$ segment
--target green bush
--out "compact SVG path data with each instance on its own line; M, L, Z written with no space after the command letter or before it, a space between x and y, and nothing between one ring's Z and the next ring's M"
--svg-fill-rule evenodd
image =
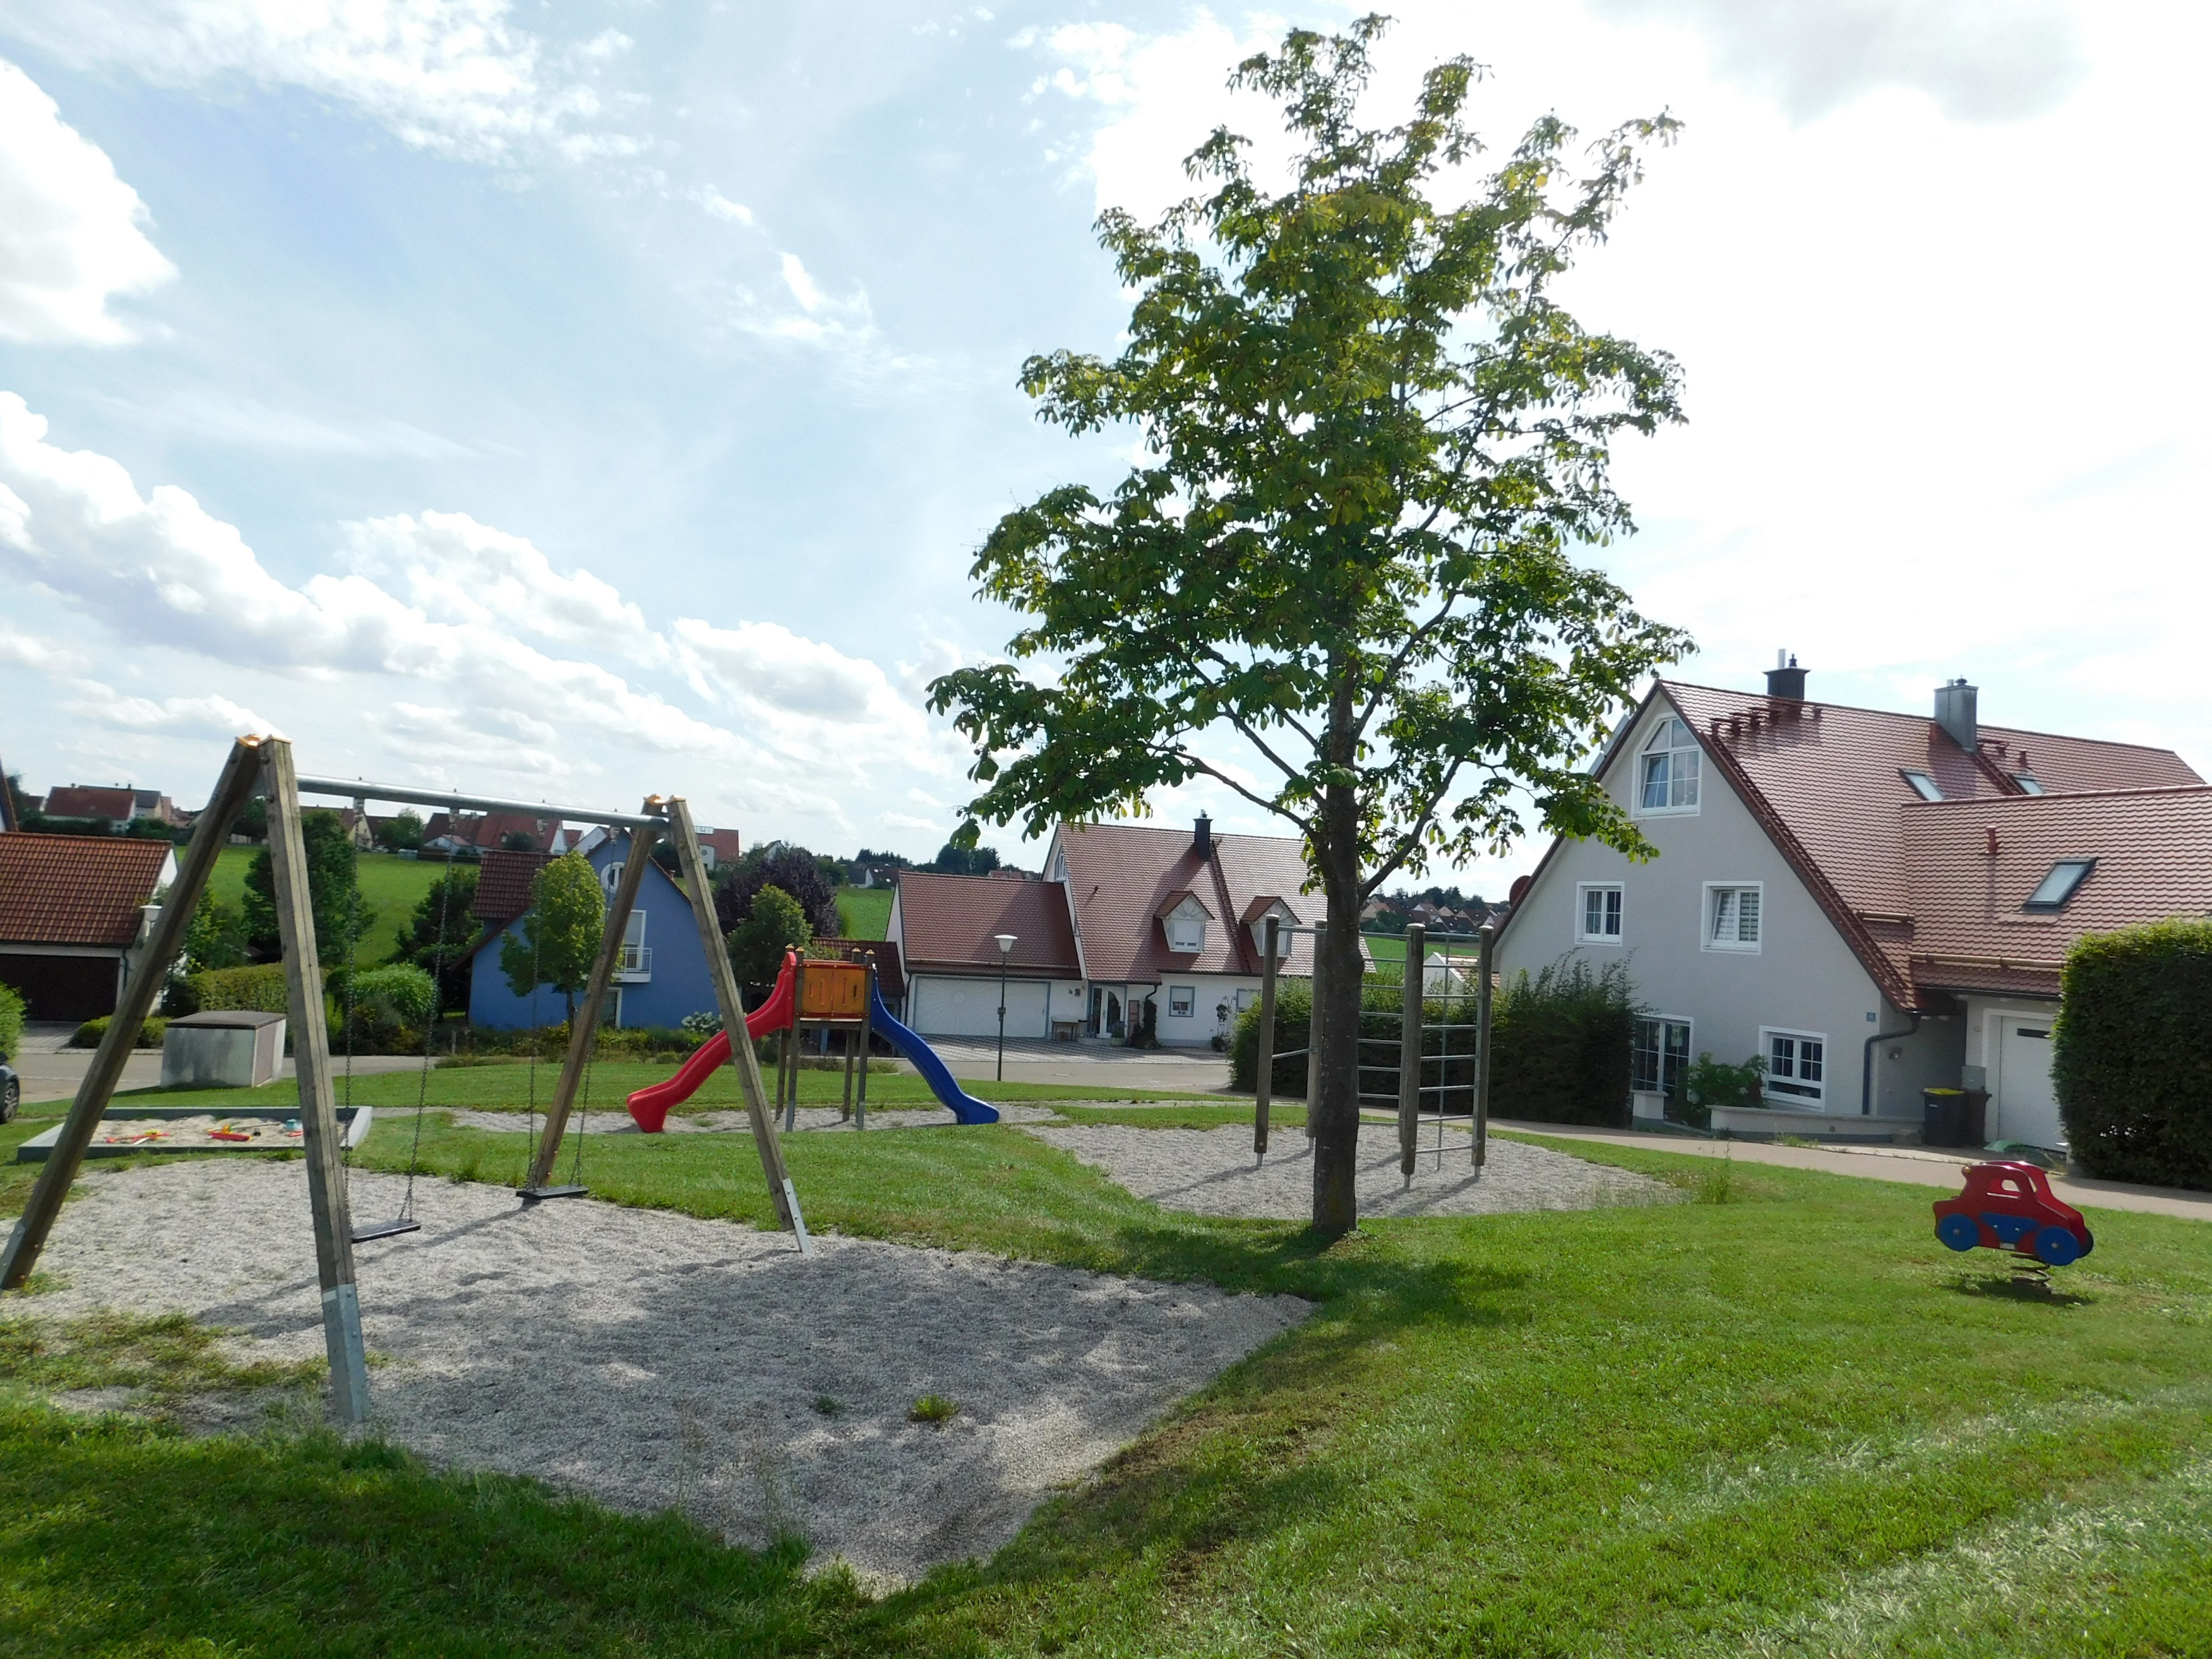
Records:
M18 1050L26 1016L26 1004L21 995L10 986L0 983L0 1055L14 1055Z
M1631 1126L1630 1090L1634 1024L1639 1014L1625 963L1612 963L1595 971L1580 957L1568 957L1543 969L1532 981L1525 969L1498 990L1494 1005L1491 1109L1497 1116L1623 1128Z
M104 1038L112 1023L111 1017L102 1016L83 1022L71 1036L70 1047L82 1048L96 1048ZM162 1047L167 1020L158 1017L149 1017L142 1023L134 1046L138 1048L159 1048Z
M349 1046L354 1053L415 1052L421 1048L422 1028L434 1014L438 990L429 972L404 963L356 971L348 994L343 973L333 976L339 985L340 1020L349 1001L351 1021Z
M2052 1072L2070 1155L2087 1174L2100 1178L2199 1188L2212 1188L2212 921L2179 919L2078 939L2069 951L2062 975L2062 1011L2056 1025Z
M1684 1120L1700 1128L1709 1128L1713 1108L1758 1108L1765 1105L1759 1084L1766 1067L1763 1058L1754 1055L1738 1066L1715 1060L1710 1052L1701 1052L1694 1063L1683 1073L1680 1109Z
M251 1011L288 1014L289 1010L284 967L279 963L199 972L186 975L180 985L172 985L169 995L170 1012L179 1015L206 1011Z
M1471 1005L1431 1000L1424 1003L1425 1089L1441 1085L1469 1092L1428 1097L1429 1109L1440 1099L1455 1110L1470 1110L1474 1073L1473 1031L1445 1030L1446 1025L1471 1026L1474 1018ZM1361 1093L1395 1097L1399 1085L1399 1041L1402 1027L1402 971L1398 983L1379 975L1363 984L1361 1030L1362 1042ZM1307 1080L1305 1049L1309 1042L1311 1008L1310 981L1302 979L1282 982L1278 989L1271 1093L1284 1098L1304 1098ZM1256 1087L1260 1009L1256 1001L1237 1014L1229 1043L1232 1088L1250 1092Z

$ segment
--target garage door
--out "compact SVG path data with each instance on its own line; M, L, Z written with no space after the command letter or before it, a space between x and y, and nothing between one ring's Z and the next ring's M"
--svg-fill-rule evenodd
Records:
M112 1012L116 1005L118 964L115 956L73 957L0 954L0 982L10 985L21 994L27 1005L27 1018L42 1021L82 1021Z
M931 975L915 977L909 987L910 1025L923 1036L997 1036L1000 984L996 980L957 979ZM1042 1040L1049 1036L1048 1012L1050 986L1035 981L1011 981L1006 987L1006 1036L1011 1038Z

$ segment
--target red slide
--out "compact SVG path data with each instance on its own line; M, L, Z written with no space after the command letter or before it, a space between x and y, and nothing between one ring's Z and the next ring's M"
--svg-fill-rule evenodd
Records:
M728 1034L722 1030L695 1052L671 1080L633 1092L628 1098L629 1112L642 1133L661 1133L668 1112L690 1097L713 1072L732 1058ZM796 954L789 952L769 998L746 1018L748 1036L754 1039L787 1028L793 1024L797 965Z

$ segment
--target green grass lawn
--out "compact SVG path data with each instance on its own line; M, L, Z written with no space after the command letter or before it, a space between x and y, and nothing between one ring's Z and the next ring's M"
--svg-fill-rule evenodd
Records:
M380 964L389 957L416 907L434 880L448 867L445 863L403 860L387 852L361 853L356 866L363 902L375 912L374 921L359 944L359 960L364 964ZM234 905L241 902L248 868L260 849L253 847L225 847L218 855L217 866L210 880L210 891Z
M865 939L886 939L893 895L890 888L838 887L836 895L846 937Z
M1562 1214L1376 1223L1326 1249L1297 1226L1163 1212L1016 1128L792 1136L786 1157L816 1227L1312 1298L1316 1315L1175 1411L1097 1478L1050 1502L1000 1556L878 1601L838 1574L806 1576L799 1542L763 1554L721 1549L679 1517L625 1518L509 1479L436 1471L391 1449L323 1437L200 1437L44 1407L38 1388L215 1364L181 1332L128 1326L35 1333L36 1298L10 1301L0 1357L0 1652L177 1654L990 1655L2173 1655L2212 1653L2212 1228L2163 1217L2097 1212L2098 1249L2046 1295L2022 1290L1990 1259L1951 1256L1932 1237L1928 1190L1763 1166L1751 1171L1644 1150L1554 1145L1672 1180L1694 1201ZM757 1166L741 1135L595 1139L584 1173L603 1198L757 1221L768 1212ZM525 1138L438 1126L423 1136L429 1169L505 1180ZM1237 1121L1233 1103L1106 1112L1130 1121ZM405 1142L380 1133L356 1161L391 1168Z

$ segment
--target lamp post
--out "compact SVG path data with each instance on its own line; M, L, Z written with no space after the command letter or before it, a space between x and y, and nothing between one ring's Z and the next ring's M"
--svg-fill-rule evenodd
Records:
M997 1068L997 1079L1003 1082L1003 1073L1006 1032L1007 970L1011 951L1017 941L1017 936L1010 933L994 935L1001 959L1001 981L1000 1003L998 1010L999 1032Z

